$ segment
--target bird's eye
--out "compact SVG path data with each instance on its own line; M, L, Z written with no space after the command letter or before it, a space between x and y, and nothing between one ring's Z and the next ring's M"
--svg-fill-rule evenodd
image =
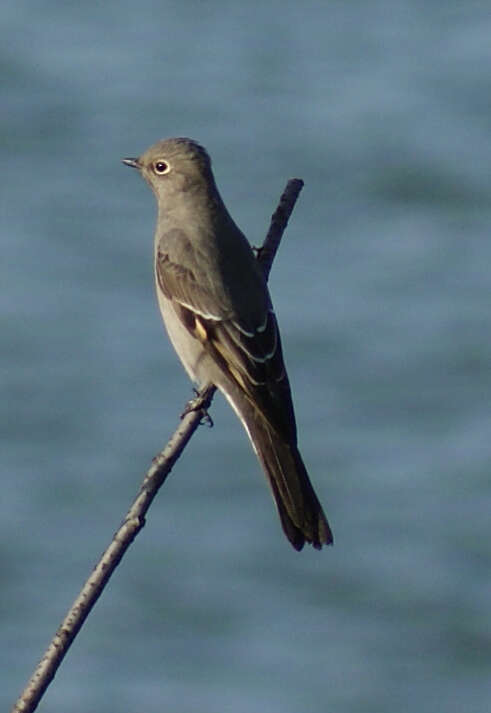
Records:
M154 165L154 170L156 174L161 175L166 174L170 169L170 167L166 162L162 161L157 161Z

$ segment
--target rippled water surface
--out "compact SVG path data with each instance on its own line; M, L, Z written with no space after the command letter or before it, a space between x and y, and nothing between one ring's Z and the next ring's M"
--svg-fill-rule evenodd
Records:
M2 661L0 695L5 711L15 699L76 593L122 518L153 455L164 445L192 391L165 337L152 292L153 198L144 183L119 163L163 136L188 135L201 141L212 153L217 180L229 209L253 244L260 244L287 178L298 175L306 181L273 269L271 283L294 394L302 452L335 530L336 546L327 551L295 553L285 542L258 464L235 417L218 397L213 407L214 429L200 428L151 510L146 526L112 580L42 702L40 711L158 711L260 713L386 713L485 712L491 705L490 534L491 462L490 175L491 22L487 3L405 2L183 2L29 3L8 1L2 5L0 142L2 159L0 402L2 492L0 525Z

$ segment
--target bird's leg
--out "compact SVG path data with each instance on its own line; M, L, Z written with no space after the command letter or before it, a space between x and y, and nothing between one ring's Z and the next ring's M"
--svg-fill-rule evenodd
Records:
M195 411L201 412L201 418L200 423L205 424L210 427L213 427L213 421L208 412L208 408L210 404L211 399L216 387L209 384L200 391L195 388L193 390L195 394L195 398L191 399L186 405L185 409L181 415L181 419L185 417L188 413Z

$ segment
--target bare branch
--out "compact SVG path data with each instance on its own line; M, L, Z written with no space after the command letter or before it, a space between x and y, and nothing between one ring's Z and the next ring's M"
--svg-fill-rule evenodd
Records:
M31 713L35 710L45 691L53 679L69 648L114 571L132 542L145 524L145 516L154 498L195 431L206 415L216 390L215 386L208 386L198 396L184 414L177 429L165 447L154 459L145 477L139 492L122 523L74 602L47 649L26 687L12 709L12 713ZM272 217L271 224L263 245L258 251L258 257L267 279L282 236L303 183L300 179L290 179L280 199L279 205Z
M288 181L285 189L280 198L278 206L271 219L271 224L262 247L259 250L258 257L267 281L268 280L271 268L283 234L288 222L299 194L304 184L302 180L297 178L293 178Z

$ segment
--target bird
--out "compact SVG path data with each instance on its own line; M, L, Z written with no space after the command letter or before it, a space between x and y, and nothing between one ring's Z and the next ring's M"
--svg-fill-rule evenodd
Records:
M242 423L268 481L284 532L293 547L299 552L307 542L317 549L333 543L333 535L298 449L296 424L290 385L285 366L279 330L265 276L250 244L229 213L217 188L208 152L195 140L179 137L159 140L137 158L123 158L123 163L138 170L155 195L158 211L154 244L155 285L161 314L171 342L188 375L199 389L213 384L222 392Z

